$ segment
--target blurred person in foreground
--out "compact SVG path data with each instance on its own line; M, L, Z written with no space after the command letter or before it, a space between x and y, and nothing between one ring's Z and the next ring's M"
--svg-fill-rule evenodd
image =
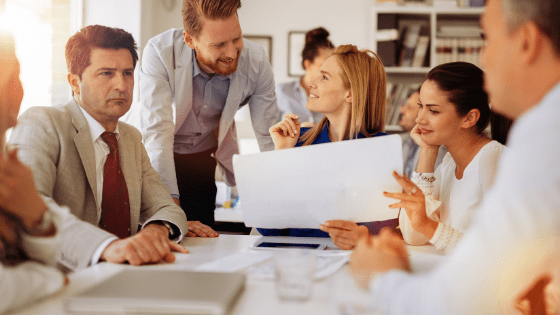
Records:
M54 267L60 239L59 227L61 218L68 214L67 210L54 204L47 206L40 197L35 187L31 170L18 160L16 149L7 149L5 145L5 135L7 130L15 126L23 95L23 88L19 78L20 66L15 54L14 42L11 35L0 29L0 313L19 307L57 292L68 283L67 278Z

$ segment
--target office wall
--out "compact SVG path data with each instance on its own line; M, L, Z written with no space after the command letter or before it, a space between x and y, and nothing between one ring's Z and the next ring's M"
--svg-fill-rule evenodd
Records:
M244 34L253 35L268 35L273 37L273 57L272 64L276 81L281 82L295 79L288 77L287 43L289 31L303 31L322 26L331 32L331 39L335 45L352 43L363 49L369 43L369 17L372 0L242 0L242 6L239 12L241 26ZM142 26L142 33L150 32L152 36L174 27L182 27L181 14L181 0L162 0L167 4L174 3L171 9L162 3L156 4L155 0L151 5L151 25Z

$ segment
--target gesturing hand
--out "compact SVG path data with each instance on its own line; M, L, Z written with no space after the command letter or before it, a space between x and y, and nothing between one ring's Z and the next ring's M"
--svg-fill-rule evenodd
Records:
M32 171L17 158L17 148L8 152L6 157L0 153L0 207L4 210L18 217L26 228L31 229L36 223L42 219L43 215L46 210L46 206L37 191L33 178Z
M370 281L375 274L395 269L410 271L408 256L403 240L398 235L387 228L383 228L380 232L378 236L364 236L358 242L355 249L350 258L350 263L349 267L352 275L356 281L363 289L367 289Z
M342 220L330 220L321 225L320 228L322 231L327 232L332 239L335 245L344 250L351 249L355 247L359 239L370 234L366 226L360 226L353 222Z
M291 148L295 146L299 137L301 126L298 115L293 114L286 114L283 120L269 128L269 132L275 145L275 149L280 149Z
M219 236L219 234L210 227L198 221L187 221L188 231L186 235L188 237L209 237L213 238Z
M395 193L383 192L384 196L402 200L399 202L391 205L388 207L393 209L400 208L404 208L410 220L413 229L425 235L431 239L437 228L438 223L430 219L427 215L425 207L425 197L423 192L405 175L402 177L397 173L393 171L393 176L402 187L403 189L403 193Z
M114 241L109 244L103 252L100 258L105 261L115 263L122 263L127 262L133 265L138 265L162 262L171 262L175 261L175 257L172 251L183 253L190 253L186 248L169 240L168 236L169 232L165 226L154 224L148 224L137 234L128 238Z

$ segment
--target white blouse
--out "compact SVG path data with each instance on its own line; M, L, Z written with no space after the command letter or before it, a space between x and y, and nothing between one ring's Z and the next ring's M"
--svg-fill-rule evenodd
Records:
M470 226L475 210L482 201L485 194L491 187L497 171L499 158L505 146L496 141L491 141L482 148L464 170L463 178L459 180L455 177L456 164L448 152L443 161L434 173L414 173L412 180L424 192L426 199L426 210L428 217L439 223L432 239L428 239L425 235L413 229L409 218L403 208L399 217L400 228L405 241L412 245L423 245L429 242L441 250L448 252L452 250L462 237L464 231Z

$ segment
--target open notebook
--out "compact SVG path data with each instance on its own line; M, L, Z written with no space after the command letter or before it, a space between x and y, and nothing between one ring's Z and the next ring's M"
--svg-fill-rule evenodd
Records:
M76 296L68 298L65 302L66 311L73 314L213 314L226 314L241 293L244 287L246 278L244 274L232 273L200 272L169 270L146 270L136 269L123 271L86 291Z

